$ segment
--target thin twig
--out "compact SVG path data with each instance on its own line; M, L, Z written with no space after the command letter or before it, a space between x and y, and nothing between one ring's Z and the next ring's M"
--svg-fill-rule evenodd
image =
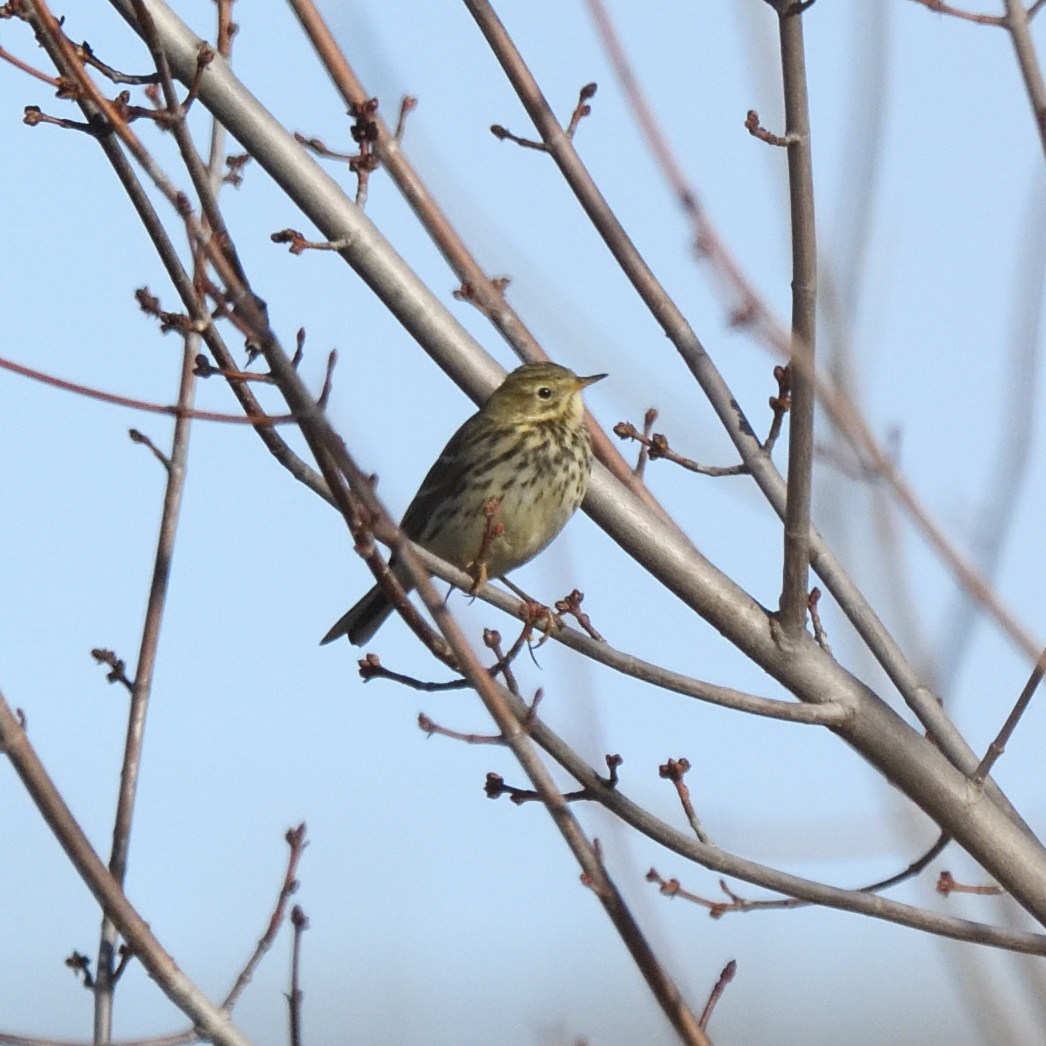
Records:
M984 25L999 26L1006 26L1006 20L1002 17L972 12L955 7L941 0L915 0L915 2L927 8L933 12Z
M292 962L291 967L291 989L288 995L288 999L291 1046L301 1046L301 1010L303 999L303 993L300 988L300 956L302 935L309 925L309 920L300 906L295 905L291 914L293 930Z
M238 415L187 408L180 405L164 405L122 396L68 381L0 357L0 368L48 385L86 397L144 412L228 424L246 424L258 427L293 423L295 419L291 414L251 416Z
M670 759L659 767L659 776L672 782L676 790L685 814L693 832L699 841L706 845L712 845L710 838L704 830L694 808L690 798L689 790L684 781L684 776L692 766L686 758L681 759Z
M297 869L306 844L306 826L304 821L294 828L288 829L284 837L289 849L288 860L282 885L268 925L250 958L237 978L221 1005L222 1011L231 1012L243 991L253 978L255 972L262 959L271 947L283 922L288 901L298 888Z
M61 87L61 80L50 76L30 65L0 46L0 59L8 62L23 72L57 89Z
M484 629L483 636L484 643L494 653L498 660L495 666L490 670L493 678L500 670L506 686L516 696L520 695L519 686L511 667L512 663L521 650L522 646L529 634L529 626L525 623L520 635L507 655L503 652L500 633L493 629Z
M1032 671L1030 676L1003 726L996 737L990 744L983 759L971 776L971 781L978 785L983 783L991 769L1004 752L1006 745L1028 707L1034 694L1046 673L1046 649L1044 649Z
M730 960L723 969L709 996L708 1000L700 1018L701 1027L706 1028L717 1003L736 974L737 966L736 960Z
M418 727L430 737L435 736L442 736L471 745L505 745L505 738L500 734L483 734L472 732L464 732L441 726L425 713L419 713L417 719ZM537 793L533 794L538 797Z
M741 464L730 466L711 466L702 464L679 454L670 447L667 437L661 433L648 434L637 430L635 426L628 422L619 422L613 428L614 434L622 439L631 439L640 443L649 461L663 459L678 465L688 471L698 474L713 477L737 476L750 474L748 466Z
M184 340L178 399L179 415L175 422L171 453L166 459L167 479L152 578L143 625L141 642L131 697L109 863L110 872L121 887L125 879L145 728L162 620L165 606L187 468L190 421L183 412L192 409L195 381L193 370L198 340L197 335L187 335ZM106 914L101 928L95 992L95 1035L99 1042L111 1039L112 993L115 985L114 962L118 928Z

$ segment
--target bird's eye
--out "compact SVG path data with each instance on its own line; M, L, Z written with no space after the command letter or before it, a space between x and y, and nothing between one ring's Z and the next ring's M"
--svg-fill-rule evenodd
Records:
M542 399L547 400L552 397L552 391L550 387L546 386L543 386L537 389L537 396Z

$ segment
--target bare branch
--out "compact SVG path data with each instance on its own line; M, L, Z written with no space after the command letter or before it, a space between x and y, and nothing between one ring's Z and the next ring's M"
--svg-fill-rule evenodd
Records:
M127 900L120 886L95 852L46 772L17 717L0 694L0 745L47 824L97 902L167 997L193 1021L203 1037L211 1039L220 1046L249 1046L249 1041L181 970L152 933L148 924Z
M791 403L786 503L784 517L783 578L778 617L785 635L791 640L805 629L810 559L814 411L816 394L816 319L817 251L814 212L813 166L801 12L789 7L779 13L779 26L786 125L792 248Z

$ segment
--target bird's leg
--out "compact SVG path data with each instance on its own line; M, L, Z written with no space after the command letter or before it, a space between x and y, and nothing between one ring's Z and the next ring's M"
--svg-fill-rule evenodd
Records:
M519 597L522 603L520 613L523 621L529 627L539 626L543 637L538 641L537 646L543 645L554 629L562 626L563 621L550 607L531 597L507 577L499 579L515 594Z

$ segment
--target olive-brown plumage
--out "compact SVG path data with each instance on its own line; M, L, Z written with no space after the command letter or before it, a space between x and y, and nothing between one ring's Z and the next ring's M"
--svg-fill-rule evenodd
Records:
M592 448L585 424L581 390L606 375L580 377L555 363L530 363L509 374L483 407L457 430L431 468L402 518L401 529L411 539L459 568L498 578L532 559L552 541L584 499L591 469ZM333 626L321 642L326 644L344 634L356 645L368 642L393 609L383 591L376 585ZM412 588L407 572L394 555L389 562L404 588ZM490 513L491 499L498 499L493 517Z

